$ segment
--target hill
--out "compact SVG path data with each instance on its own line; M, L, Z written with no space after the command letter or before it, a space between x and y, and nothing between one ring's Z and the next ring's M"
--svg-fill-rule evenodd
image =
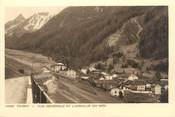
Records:
M42 28L34 32L25 34L20 37L6 38L5 42L6 44L6 48L16 49L29 51L34 52L41 53L48 56L52 56L56 61L60 61L74 67L81 67L90 64L94 62L103 60L107 60L110 55L114 53L119 52L126 58L139 59L150 59L157 60L164 59L168 57L168 11L167 7L161 6L157 7L153 6L148 7L144 6L131 6L133 7L125 6L118 6L104 7L106 6L94 7L91 6L87 7L70 7L66 8L61 12L48 21Z

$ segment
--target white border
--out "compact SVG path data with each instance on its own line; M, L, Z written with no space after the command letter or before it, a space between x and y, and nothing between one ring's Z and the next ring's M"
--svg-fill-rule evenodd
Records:
M4 1L0 1L0 8L1 12L0 21L0 57L0 109L0 116L15 116L20 117L18 116L29 117L34 116L36 117L41 116L45 117L52 116L52 117L58 115L61 117L65 116L86 117L122 117L175 117L175 112L173 107L175 107L175 50L174 52L175 48L174 46L175 42L174 36L175 38L175 22L174 24L175 16L175 2L172 1L174 0L66 0L12 0L2 0ZM4 22L4 8L6 7L25 6L137 6L137 5L141 6L158 5L168 5L169 7L169 104L107 104L107 107L101 108L45 108L21 108L17 107L13 108L6 108L4 104L4 48Z

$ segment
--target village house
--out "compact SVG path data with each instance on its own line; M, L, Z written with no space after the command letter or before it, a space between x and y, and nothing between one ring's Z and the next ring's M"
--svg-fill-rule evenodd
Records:
M132 74L128 77L128 80L132 81L137 80L138 80L138 77L136 75Z
M137 85L137 91L145 91L146 89L145 85Z
M81 71L83 74L87 74L88 73L88 69L81 69Z
M152 84L148 83L145 85L145 90L147 91L151 91L151 85Z
M113 80L113 76L108 74L105 72L101 72L101 75L104 77L101 77L105 79L103 80Z
M119 97L119 96L121 93L124 97L124 90L117 88L112 88L110 92L111 96L115 96Z
M71 78L76 78L77 76L76 71L71 69L70 68L67 72L66 70L66 75Z
M120 76L117 74L113 74L112 77L114 78L118 78Z
M67 68L63 63L58 63L51 65L51 67L52 71L57 72L64 70Z
M90 68L89 66L89 71L92 72L92 71L96 71L96 68L95 68L91 66Z
M146 91L146 86L147 82L143 80L139 79L141 80L138 80L134 81L137 87L137 91Z
M156 84L154 88L154 94L156 95L160 95L161 93L161 88L162 88L160 84Z
M113 77L109 75L107 75L106 77L105 75L105 80L113 80Z
M124 81L124 86L131 90L136 91L146 91L146 85L147 83L143 80L137 80L131 81L133 80L129 80L125 82Z
M124 86L120 86L120 88L124 90L125 91L126 90L130 90L128 88Z

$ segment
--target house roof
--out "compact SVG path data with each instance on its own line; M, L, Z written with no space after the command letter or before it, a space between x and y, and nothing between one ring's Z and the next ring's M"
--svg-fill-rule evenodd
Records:
M55 63L58 65L65 65L62 63Z
M129 80L123 83L126 85L143 85L147 84L147 82L143 80L140 79L138 80L131 81Z
M64 66L64 64L62 63L54 63L56 64L52 64L51 67L58 66Z

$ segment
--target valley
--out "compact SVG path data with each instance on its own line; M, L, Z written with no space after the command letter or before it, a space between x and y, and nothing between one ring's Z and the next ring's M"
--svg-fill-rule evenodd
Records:
M85 6L70 6L72 7L67 7L53 17L47 12L36 13L25 19L22 15L17 16L14 20L10 21L5 24L5 43L6 47L5 54L6 63L5 67L6 71L6 79L11 77L31 75L41 91L40 92L44 91L48 96L52 98L55 103L68 103L72 102L77 103L95 102L116 103L152 103L167 102L168 98L168 73L169 69L168 46L168 8L164 6Z

